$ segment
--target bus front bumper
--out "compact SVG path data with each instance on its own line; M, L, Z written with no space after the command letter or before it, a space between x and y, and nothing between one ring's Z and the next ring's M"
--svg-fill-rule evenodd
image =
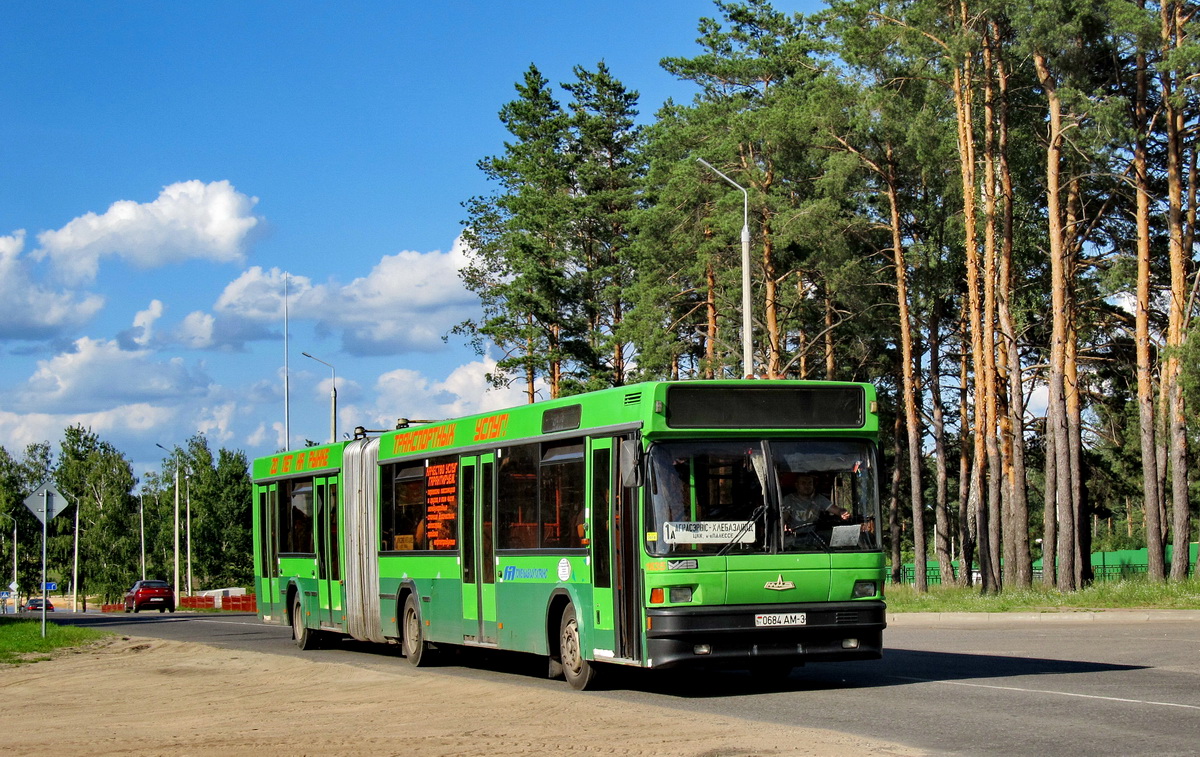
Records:
M881 601L719 606L695 608L652 608L647 610L647 663L652 668L665 668L694 664L714 664L732 667L760 662L775 662L799 665L809 661L834 661L876 659L882 657L882 631L886 627L885 604Z

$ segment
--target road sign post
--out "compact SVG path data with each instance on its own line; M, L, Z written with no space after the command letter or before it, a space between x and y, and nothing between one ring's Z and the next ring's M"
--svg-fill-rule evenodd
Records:
M65 507L64 497L50 484L44 483L32 494L24 500L26 507L43 523L42 558L42 596L41 619L41 635L44 639L46 635L46 605L48 600L46 592L47 532L48 521L52 519Z

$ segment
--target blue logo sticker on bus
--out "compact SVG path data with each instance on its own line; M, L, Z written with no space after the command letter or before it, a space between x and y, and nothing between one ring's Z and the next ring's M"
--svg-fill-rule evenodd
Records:
M504 568L503 577L503 581L538 579L545 579L548 575L548 569L544 568L520 568L510 565Z

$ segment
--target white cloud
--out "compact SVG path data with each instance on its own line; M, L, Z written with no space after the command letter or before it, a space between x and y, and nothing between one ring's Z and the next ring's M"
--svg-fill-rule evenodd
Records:
M0 339L14 339L31 340L51 338L68 329L82 325L95 315L104 305L104 298L97 295L61 291L55 292L33 282L28 266L21 256L25 243L25 230L19 230L8 236L0 236Z
M347 408L347 418L357 412L361 418L369 418L377 428L393 428L398 417L432 420L457 417L524 404L526 400L524 387L494 388L486 382L485 375L495 369L495 360L485 359L456 367L443 381L431 380L419 372L408 369L398 369L381 375L377 381L375 405L372 409Z
M152 300L148 309L140 311L136 314L133 321L134 331L132 338L135 343L143 347L148 345L153 335L153 325L162 315L164 311L163 303L157 299Z
M131 403L92 412L49 412L15 413L0 410L0 437L11 451L21 449L29 444L59 437L63 429L77 424L90 429L102 437L125 436L140 437L171 422L178 415L175 409L144 403Z
M54 412L92 412L99 408L125 403L170 400L203 394L211 383L202 371L188 369L180 358L157 362L149 350L122 350L116 341L98 340L85 337L74 342L74 351L60 354L48 360L38 361L38 367L18 396L24 406L34 411L47 410Z
M207 349L215 345L214 335L215 319L212 315L198 311L194 311L187 316L176 331L176 337L183 345L195 349Z
M233 426L239 415L239 407L237 402L229 402L216 406L202 409L195 430L205 435L210 439L222 443L234 438Z
M156 200L146 203L123 200L113 203L103 215L90 212L72 220L60 229L41 232L38 237L40 247L34 254L36 259L49 258L65 282L86 282L96 278L101 257L118 256L143 269L190 259L203 259L218 262L242 262L251 234L261 219L251 213L258 199L240 193L227 181L205 183L194 180L165 186Z
M434 351L442 348L442 337L456 324L478 313L477 298L463 287L457 272L467 261L460 240L447 252L425 252L405 251L383 257L367 275L343 284L335 282L316 284L304 276L288 276L289 319L315 322L318 335L340 334L343 352L353 355L392 355L412 351ZM254 265L228 284L215 303L212 316L198 312L190 314L176 334L183 343L196 348L241 348L248 340L272 337L282 328L284 272L277 268L266 270Z

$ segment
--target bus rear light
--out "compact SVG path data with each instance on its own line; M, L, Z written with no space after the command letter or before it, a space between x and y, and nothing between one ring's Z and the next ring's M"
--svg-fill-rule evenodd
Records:
M650 595L650 604L662 604L665 602L664 595L664 590L661 588L652 588Z

